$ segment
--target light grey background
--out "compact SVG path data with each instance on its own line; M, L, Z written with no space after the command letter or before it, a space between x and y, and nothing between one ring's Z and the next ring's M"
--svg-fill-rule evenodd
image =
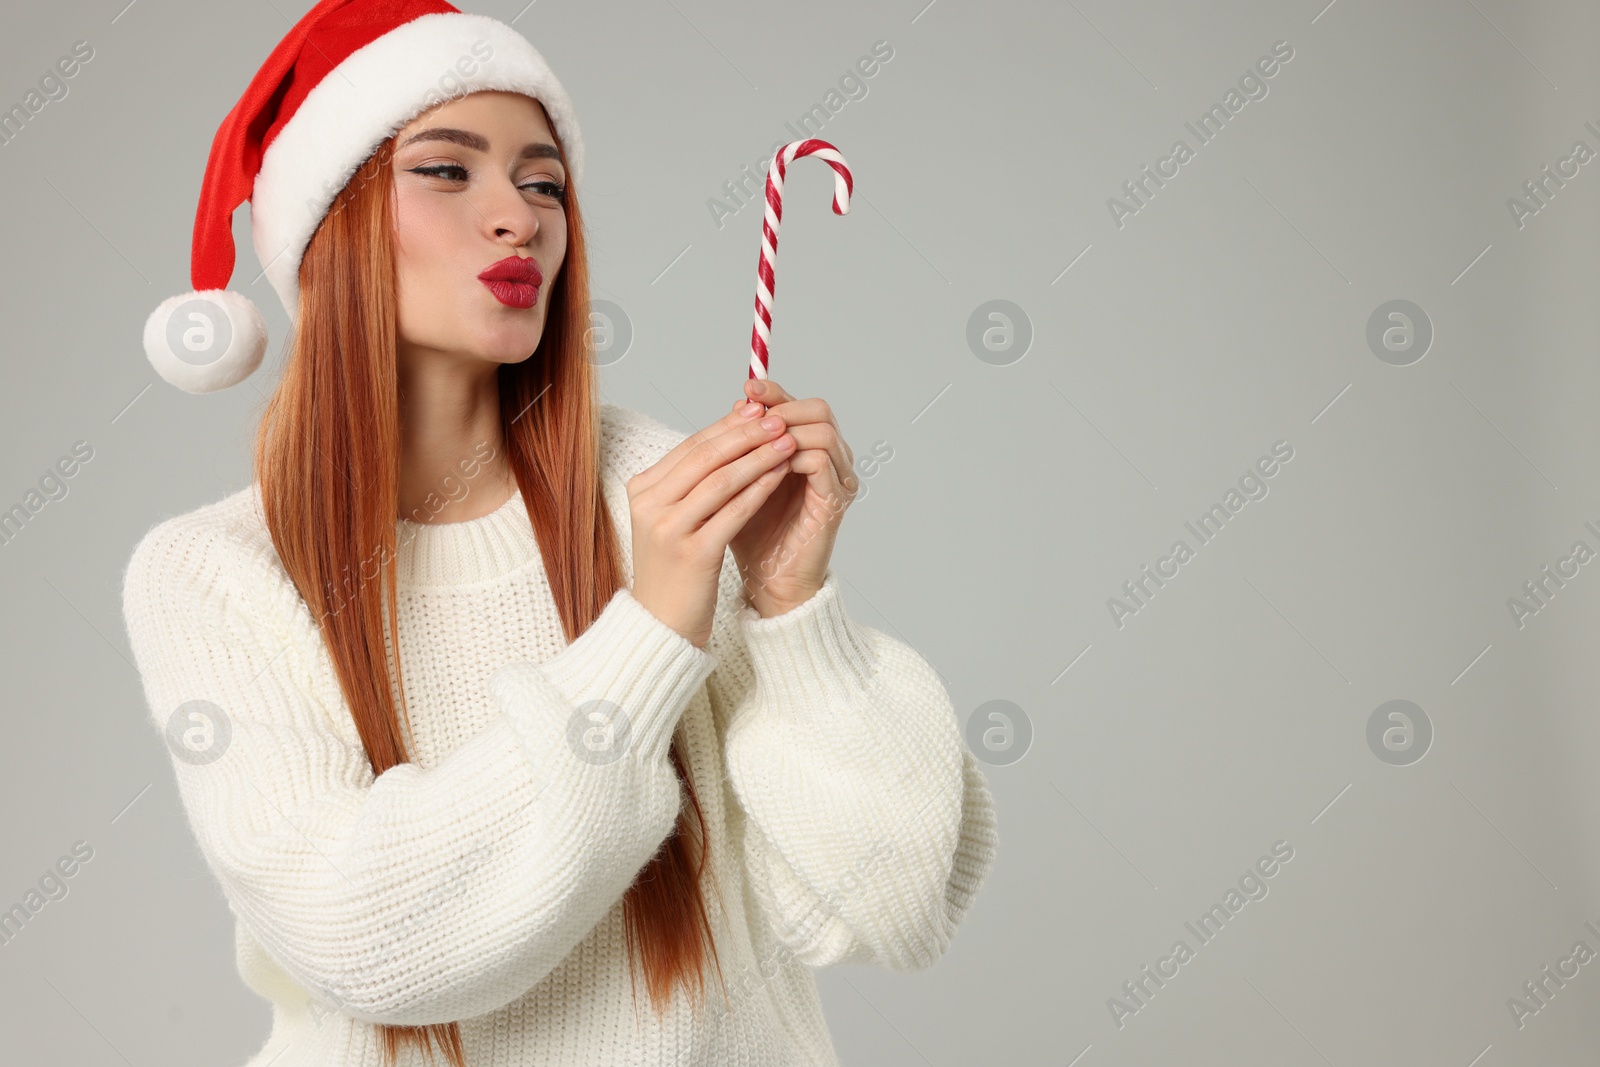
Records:
M590 155L582 202L592 229L596 294L625 310L635 338L604 374L604 396L691 431L726 412L746 375L761 208L715 223L708 204L882 40L895 54L821 130L853 167L857 197L843 219L829 212L832 172L815 159L792 165L778 262L771 377L831 403L858 457L892 450L845 521L835 558L854 617L908 640L944 674L964 724L993 700L1017 709L973 728L1000 811L1000 856L947 958L925 975L844 967L819 973L835 1041L846 1064L1566 1065L1593 1061L1600 1034L1600 962L1590 962L1519 1029L1506 1003L1581 940L1600 952L1595 762L1600 563L1589 563L1519 629L1506 602L1580 540L1600 550L1597 327L1600 160L1590 162L1519 228L1507 201L1580 142L1600 151L1600 13L1593 4L1471 0L1176 3L584 3L487 0L467 8L511 21L543 51L573 96ZM0 905L11 906L80 839L95 855L0 955L0 1046L19 1064L239 1064L265 1040L269 1010L235 976L227 910L192 841L130 660L118 606L122 565L148 526L248 484L251 439L288 324L249 247L247 208L237 214L235 283L268 312L269 361L247 385L204 398L157 380L139 345L144 316L187 283L193 208L214 128L306 2L109 2L8 12L0 44L0 103L10 106L80 38L96 55L0 154L7 386L0 404L0 506L10 508L80 439L94 457L1 553L6 700ZM1281 439L1294 457L1120 629L1106 606ZM1394 367L1368 348L1368 317L1396 298L1419 305L1435 334L1421 361ZM1396 767L1368 747L1368 718L1395 698L1419 705L1435 732L1424 759ZM1185 930L1280 840L1295 854L1209 945ZM1294 54L1209 145L1186 130L1281 40ZM967 344L968 320L991 299L1023 309L1032 345L982 358ZM1106 203L1182 137L1196 156L1119 228ZM1183 937L1196 954L1119 1028L1106 1002Z

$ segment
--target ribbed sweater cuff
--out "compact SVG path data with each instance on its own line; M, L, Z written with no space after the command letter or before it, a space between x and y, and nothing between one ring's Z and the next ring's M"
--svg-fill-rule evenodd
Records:
M739 614L755 674L762 686L772 691L779 705L787 705L791 696L801 703L811 703L824 694L847 697L865 689L876 669L875 659L865 634L846 613L836 575L830 568L820 589L803 603L779 615L763 618L755 608L745 604Z
M627 714L629 738L628 744L642 760L665 759L673 731L687 703L717 665L717 656L695 645L656 616L625 588L620 588L592 625L567 647L538 666L538 670L576 706L595 699L609 701Z

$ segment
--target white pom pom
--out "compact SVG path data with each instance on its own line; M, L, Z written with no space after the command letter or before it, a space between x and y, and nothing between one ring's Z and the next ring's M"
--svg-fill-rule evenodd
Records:
M220 289L187 292L164 300L148 317L142 337L148 360L164 380L188 393L207 393L225 389L247 378L261 363L267 340L266 325L258 308L244 295Z

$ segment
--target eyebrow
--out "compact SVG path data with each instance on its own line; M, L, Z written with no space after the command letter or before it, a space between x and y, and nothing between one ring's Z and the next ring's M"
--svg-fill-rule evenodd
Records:
M411 136L401 144L401 148L423 141L445 141L483 152L489 150L490 145L486 138L470 131L454 128L438 127L423 130ZM518 155L519 159L549 158L560 162L560 151L555 145L543 142L533 142L524 146Z

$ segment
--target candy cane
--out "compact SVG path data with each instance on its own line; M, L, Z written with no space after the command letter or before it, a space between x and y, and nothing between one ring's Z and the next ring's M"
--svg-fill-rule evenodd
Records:
M759 262L749 378L767 379L772 306L775 286L774 265L782 214L782 198L785 171L789 162L798 157L812 155L828 163L835 173L834 214L841 215L848 213L853 179L847 163L833 145L819 139L810 138L789 143L774 155L766 183L766 205Z

